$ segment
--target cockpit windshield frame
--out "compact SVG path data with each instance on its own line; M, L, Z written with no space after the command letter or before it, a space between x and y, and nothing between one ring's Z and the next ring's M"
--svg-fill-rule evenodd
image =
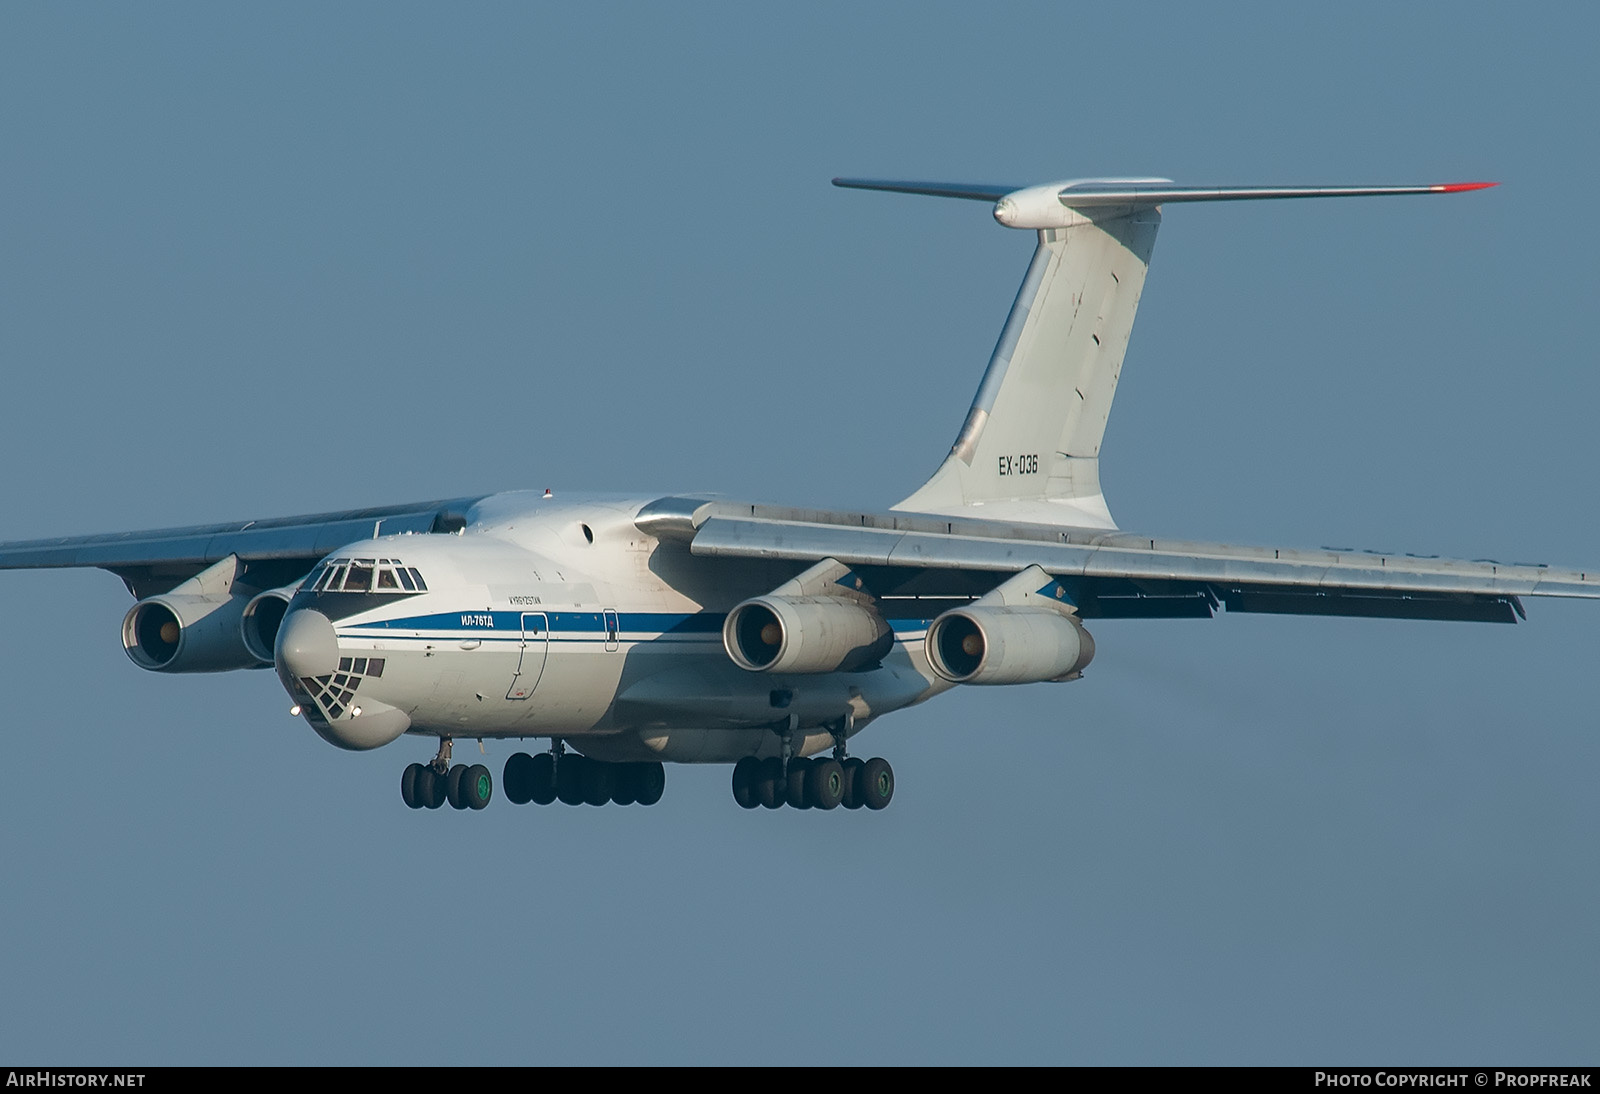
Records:
M336 558L323 563L307 577L301 587L316 594L347 593L389 595L406 595L427 591L427 586L417 567L406 567L400 559L382 558Z

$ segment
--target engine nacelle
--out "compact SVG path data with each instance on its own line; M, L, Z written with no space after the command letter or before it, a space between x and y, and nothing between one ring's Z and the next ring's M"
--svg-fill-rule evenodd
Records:
M931 666L943 678L954 683L996 685L1060 680L1073 677L1092 661L1095 649L1092 637L1076 618L1048 607L1022 607L976 604L944 612L929 625L925 646Z
M267 664L273 664L277 634L292 598L299 588L298 584L266 591L254 596L244 607L241 620L241 638L246 649L261 662Z
M872 608L854 600L833 596L782 596L773 594L744 601L733 609L726 618L723 633L725 650L738 666L749 671L810 674L852 670L883 658L892 646L893 634L885 621Z
M241 634L241 622L248 600L242 596L210 596L170 593L141 600L125 616L121 630L124 647L134 663L147 670L167 672L214 672L255 667L270 662L270 655L265 661L247 648Z

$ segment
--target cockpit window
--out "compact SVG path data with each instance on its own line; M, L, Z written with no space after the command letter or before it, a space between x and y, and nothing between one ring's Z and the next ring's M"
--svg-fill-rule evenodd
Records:
M339 558L323 564L305 579L301 588L320 593L348 592L359 593L393 593L426 591L427 587L416 567L407 567L398 559L349 559Z
M345 592L366 592L371 590L373 573L372 560L368 559L357 559L352 562L342 587Z

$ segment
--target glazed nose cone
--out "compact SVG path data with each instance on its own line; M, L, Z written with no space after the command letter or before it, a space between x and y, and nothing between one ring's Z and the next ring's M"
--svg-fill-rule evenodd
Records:
M324 676L336 670L339 659L339 647L336 633L330 620L318 611L302 608L289 613L282 622L277 637L275 652L276 662L296 678Z

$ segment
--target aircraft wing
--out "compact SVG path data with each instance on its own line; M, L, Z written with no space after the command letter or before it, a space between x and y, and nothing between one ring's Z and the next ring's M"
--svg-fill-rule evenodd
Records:
M916 616L924 615L911 600L927 600L930 612L939 600L982 596L1006 576L1036 564L1066 585L1084 618L1211 616L1219 606L1241 612L1514 622L1523 615L1521 596L1600 598L1600 571L1559 570L1545 566L1325 548L1310 550L1213 544L1038 525L1022 525L901 513L831 513L678 497L655 502L640 514L640 527L684 543L700 557L783 560L806 563L830 557L853 567L873 591Z
M248 584L265 589L287 584L304 575L317 560L346 543L378 534L453 531L464 526L466 510L479 499L472 497L290 517L142 531L0 543L0 569L93 567L115 572L138 598L164 592L229 555L236 556L250 575Z

